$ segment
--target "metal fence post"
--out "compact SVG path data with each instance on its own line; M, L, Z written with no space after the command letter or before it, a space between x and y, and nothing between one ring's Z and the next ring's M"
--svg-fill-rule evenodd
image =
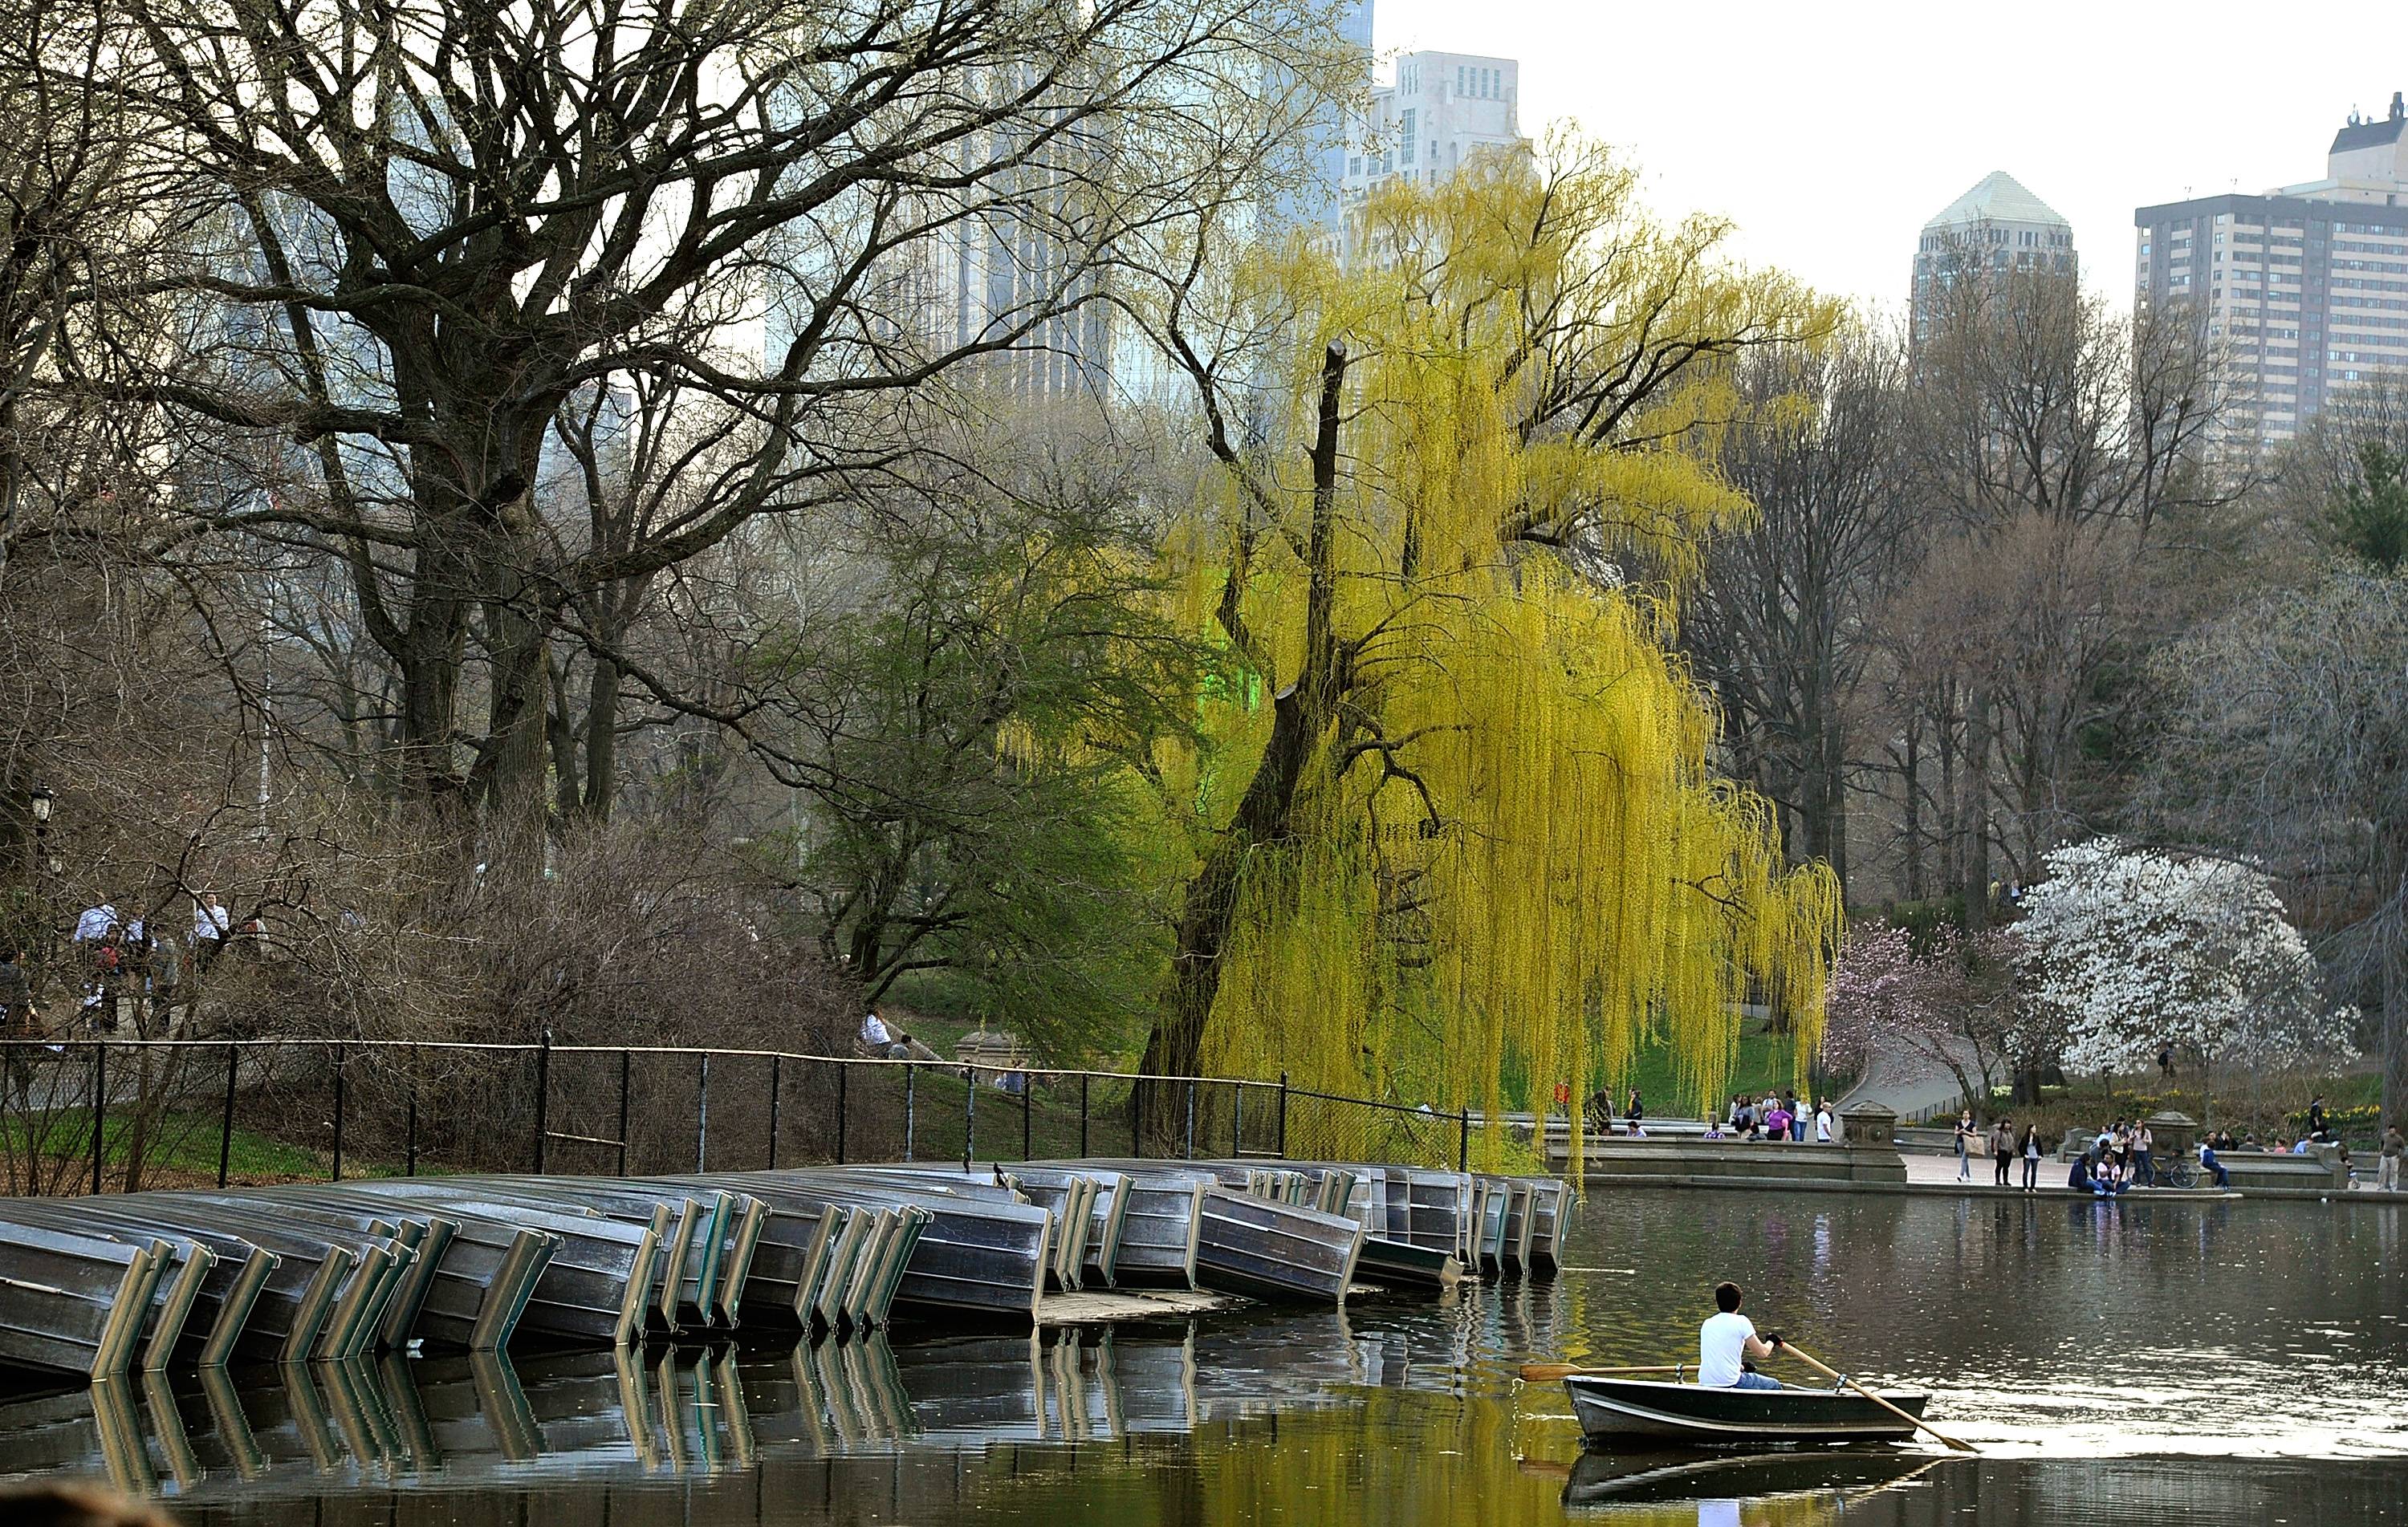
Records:
M1079 1156L1084 1159L1089 1153L1089 1092L1090 1074L1082 1071L1080 1077L1080 1114Z
M1287 1073L1283 1070L1280 1075L1276 1125L1276 1140L1278 1155L1282 1159L1285 1159L1287 1152L1287 1125L1289 1084Z
M1467 1099L1459 1110L1458 1172L1468 1171L1469 1148L1470 1134L1469 1112Z
M228 1062L222 1119L221 1147L217 1173L217 1186L222 1189L227 1185L230 1156L231 1131L236 1087L237 1065L240 1054L240 1047L230 1042L227 1046Z
M631 1052L624 1047L621 1050L617 1142L618 1146L617 1176L627 1176L629 1148L631 1077Z
M545 1175L547 1167L549 1069L552 1035L548 1025L541 1030L539 1046L537 1051L535 1175Z
M779 1135L781 1070L782 1055L773 1053L770 1076L767 1166L771 1171L776 1168Z
M1197 1079L1191 1076L1187 1080L1184 1139L1183 1152L1185 1159L1194 1159L1197 1097Z
M839 1060L837 1091L836 1163L840 1165L846 1163L846 1116L847 1088L850 1066Z
M974 1159L976 1076L974 1068L965 1065L964 1073L966 1086L965 1102L965 1133L964 1169L968 1171Z
M710 1092L710 1054L708 1050L700 1051L698 1091L697 1135L695 1164L695 1173L706 1171L708 1121Z
M905 1162L910 1163L914 1160L916 1112L916 1063L907 1063L905 1073L906 1086L903 1149Z
M1242 1116L1247 1089L1242 1082L1235 1087L1233 1094L1233 1116L1232 1158L1241 1158L1243 1154L1242 1142Z
M107 1092L106 1060L108 1045L105 1041L95 1041L91 1088L92 1144L91 1165L91 1192L100 1194L103 1187L104 1146Z
M1021 1099L1023 1106L1023 1162L1033 1160L1033 1077L1024 1070L1021 1075Z
M347 1050L339 1041L336 1046L334 1061L333 1142L330 1180L340 1181L345 1108L345 1083Z
M405 1177L414 1177L417 1157L418 1116L417 1080L419 1070L419 1055L417 1047L412 1046L410 1056L410 1074L407 1092L406 1113L406 1148Z

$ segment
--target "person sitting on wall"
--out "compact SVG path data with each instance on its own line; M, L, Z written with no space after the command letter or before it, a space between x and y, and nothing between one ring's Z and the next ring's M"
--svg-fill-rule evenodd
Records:
M2199 1163L2200 1167L2211 1174L2215 1187L2220 1188L2229 1188L2230 1184L2229 1173L2218 1158L2215 1148L2207 1141L2202 1139L2199 1147Z
M2086 1151L2074 1158L2069 1175L2068 1187L2076 1192L2092 1192L2094 1185L2091 1171L2091 1161L2089 1152Z
M1586 1109L1587 1127L1593 1131L1611 1134L1613 1121L1613 1098L1610 1089L1600 1087L1587 1099Z
M872 1056L899 1060L909 1058L910 1051L910 1042L908 1035L903 1035L889 1030L874 1008L866 1017L860 1032L861 1042Z

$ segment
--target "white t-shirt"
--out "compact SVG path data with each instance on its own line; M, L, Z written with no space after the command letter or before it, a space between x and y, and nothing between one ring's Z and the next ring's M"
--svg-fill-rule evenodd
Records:
M893 1043L889 1031L878 1015L872 1012L865 1018L861 1033L862 1040L867 1045L874 1048L883 1048Z
M1828 1143L1831 1139L1831 1117L1828 1109L1818 1111L1815 1117L1815 1137L1818 1143Z
M1702 1322L1699 1342L1698 1384L1707 1387L1736 1387L1742 1376L1745 1342L1756 1334L1751 1320L1737 1312L1720 1312Z

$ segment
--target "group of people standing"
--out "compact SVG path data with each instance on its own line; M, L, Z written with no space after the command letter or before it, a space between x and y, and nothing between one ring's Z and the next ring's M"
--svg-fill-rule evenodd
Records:
M1993 1186L2013 1190L2019 1186L2014 1179L2015 1164L2021 1165L2019 1192L2038 1192L2040 1165L2050 1150L2034 1123L2017 1129L2012 1118L2000 1117L1985 1132L1970 1109L1961 1111L1954 1131L1959 1181L1972 1181L1972 1158L1986 1153L1994 1163ZM2074 1161L2067 1185L2078 1190L2114 1194L2130 1186L2154 1186L2156 1179L2155 1137L2145 1121L2135 1124L2120 1119L2100 1132L2095 1142Z
M2157 1185L2154 1134L2145 1120L2135 1123L2119 1118L2100 1130L2095 1139L2074 1163L2069 1176L2069 1186L2110 1197L2134 1186L2152 1187ZM2203 1157L2201 1163L2213 1172L2220 1170Z
M2038 1192L2038 1169L2045 1152L2036 1126L2028 1124L2018 1133L2011 1118L2000 1117L1985 1134L1977 1125L1971 1110L1964 1110L1956 1122L1954 1135L1959 1181L1971 1181L1971 1159L1985 1151L1994 1160L1994 1187L2014 1189L2013 1168L2019 1159L2022 1165L2020 1192Z
M1735 1138L1742 1141L1805 1142L1811 1129L1815 1144L1831 1144L1838 1135L1831 1104L1828 1098L1811 1106L1801 1102L1793 1089L1777 1095L1769 1092L1756 1099L1742 1093L1732 1094L1721 1131L1717 1131L1710 1119L1705 1138Z
M85 908L79 916L67 942L79 989L79 1018L94 1033L119 1033L128 1026L147 1035L166 1032L174 1010L183 1001L188 979L205 973L232 938L231 915L213 892L197 896L188 949L143 916L122 920L114 905L105 900ZM0 949L0 1031L12 1037L43 1037L45 1030L23 949Z

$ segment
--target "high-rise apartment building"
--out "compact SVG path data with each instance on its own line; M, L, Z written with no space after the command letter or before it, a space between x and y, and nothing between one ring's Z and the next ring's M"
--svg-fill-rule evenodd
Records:
M1394 84L1373 88L1365 115L1349 128L1342 184L1344 204L1349 210L1361 207L1374 187L1399 178L1434 185L1485 151L1522 152L1527 146L1518 128L1518 64L1515 60L1438 51L1405 54L1397 61ZM1347 257L1353 255L1351 234L1342 248Z
M2229 440L2277 441L2290 437L2338 390L2383 370L2408 370L2408 104L2396 93L2386 117L2373 121L2352 116L2331 142L2325 178L2254 195L2216 195L2137 208L2136 301L2141 304L2194 303L2231 357L2233 407L2222 434Z
M1996 279L2014 271L2042 271L2078 277L2078 261L2070 222L2007 173L1995 170L1929 220L1922 230L1914 260L1911 298L1912 331L1920 339L1943 293L1956 283L1970 278Z

